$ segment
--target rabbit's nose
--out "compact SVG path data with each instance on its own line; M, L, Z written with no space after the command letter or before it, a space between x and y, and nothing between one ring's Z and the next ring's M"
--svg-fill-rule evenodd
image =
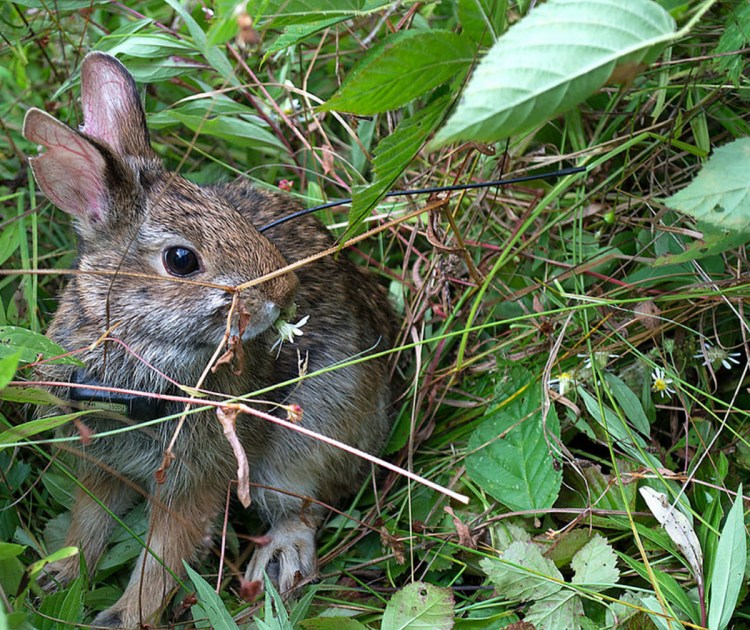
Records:
M292 307L299 285L299 281L295 273L290 272L273 279L266 284L265 289L265 298L277 305L284 311Z

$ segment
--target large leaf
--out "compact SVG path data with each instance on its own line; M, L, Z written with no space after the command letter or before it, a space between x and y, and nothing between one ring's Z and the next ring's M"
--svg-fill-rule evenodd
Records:
M708 626L710 630L722 630L727 627L734 611L742 585L747 557L747 536L744 522L742 492L742 485L740 485L734 503L727 516L724 527L720 536L712 568L709 603Z
M499 593L508 599L528 602L545 598L561 590L562 586L558 582L563 582L563 577L552 560L543 556L538 546L530 541L515 541L500 555L500 559L485 558L480 561L480 565Z
M464 92L462 101L453 115L436 137L435 146L456 140L495 141L530 129L550 118L575 106L604 85L619 63L633 65L650 62L658 52L654 47L669 40L675 29L674 19L653 0L550 0L532 10L528 16L509 29L497 42L478 66Z
M12 326L0 326L0 358L18 354L22 363L29 363L53 357L61 357L53 361L57 363L83 366L79 360L73 357L62 357L67 352L45 336L23 328Z
M617 557L606 539L597 533L587 544L576 553L571 562L571 566L575 573L572 579L572 583L584 585L591 590L601 591L611 586L619 581L620 573L616 566Z
M467 71L475 56L475 44L467 38L447 31L409 31L394 34L382 45L373 51L349 76L340 90L320 108L325 111L338 110L364 115L382 112L399 107L434 88L453 79Z
M742 138L716 149L708 161L694 179L688 186L663 202L670 207L679 210L720 229L750 233L750 138Z
M562 589L557 592L532 604L524 617L524 622L530 624L537 630L573 630L581 627L581 620L585 617L581 599L574 590Z
M431 105L400 122L393 133L383 139L376 148L373 162L376 177L372 184L355 188L352 206L349 216L349 229L355 231L368 214L391 188L403 171L414 158L428 137L441 122L449 101L446 96L435 101Z
M415 582L408 585L393 595L386 607L380 630L448 630L453 627L454 622L453 607L453 596L450 589L437 587L431 584L420 582Z
M496 394L496 405L489 409L483 422L474 430L469 441L469 454L466 460L467 474L489 494L512 510L537 510L551 507L557 498L561 483L562 473L550 452L559 438L559 423L554 407L550 407L545 423L542 414L539 386L521 378L520 382L517 378L510 379L516 391L508 396L504 393Z
M257 24L261 20L261 26L276 28L291 24L300 24L318 21L325 19L334 18L341 20L370 13L389 3L392 0L249 0L245 8Z

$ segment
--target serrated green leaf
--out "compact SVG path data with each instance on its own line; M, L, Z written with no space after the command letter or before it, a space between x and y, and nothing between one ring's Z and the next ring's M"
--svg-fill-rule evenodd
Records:
M369 213L392 187L403 171L412 161L428 137L441 122L449 104L449 96L437 100L424 109L401 121L393 132L379 143L374 152L375 181L367 186L357 186L354 191L352 207L349 216L349 231L355 232Z
M743 581L747 556L747 535L744 523L744 509L742 495L742 484L739 485L736 498L728 514L719 539L712 568L709 600L708 629L713 630L724 630L728 625L733 615Z
M562 589L549 596L534 602L529 608L524 618L525 622L531 624L538 630L575 630L581 627L581 623L584 613L581 599L574 590Z
M220 628L229 630L238 628L225 606L220 597L206 580L190 567L188 563L183 561L187 574L196 590L198 602L194 607L197 611L197 616L205 616L210 623L212 628Z
M536 384L527 384L525 391L510 398L506 405L490 409L469 439L469 454L466 460L467 474L490 495L512 510L537 510L551 507L557 498L560 489L562 473L550 451L550 445L559 440L559 422L554 407L550 407L544 424L542 415L539 388ZM515 382L516 389L523 390L523 382Z
M480 565L499 593L509 599L528 602L547 597L559 591L563 586L554 580L562 582L563 576L551 560L543 556L538 546L531 542L521 541L515 541L500 555L500 559L484 558L480 560Z
M616 566L617 557L609 543L600 534L596 534L589 542L575 554L571 562L571 567L575 572L571 582L575 584L585 585L587 588L598 591L608 588L619 581L620 573Z
M26 329L14 326L0 326L0 358L18 354L21 362L26 363L34 362L40 359L48 359L52 357L58 357L68 352L43 335ZM82 362L75 358L69 356L56 359L53 363L82 366Z
M334 25L346 18L342 17L335 17L325 20L302 24L296 24L288 26L280 36L276 38L266 51L265 55L266 59L268 56L292 46L296 45L312 35L324 29Z
M715 228L750 234L750 138L741 138L716 149L707 162L689 185L674 195L664 200L665 205L678 210L714 226Z
M453 627L454 622L453 605L453 595L450 589L438 587L431 584L420 582L414 582L406 586L392 596L386 607L381 625L381 630L448 630Z
M750 41L750 4L741 1L735 5L727 15L723 31L714 52L716 56L716 67L722 73L726 73L735 85L739 87L739 81L746 64L746 57L742 51ZM734 51L738 53L734 55L728 54Z
M456 5L457 16L462 28L462 32L479 44L484 46L491 45L506 29L507 25L506 20L507 0L457 0Z
M669 14L651 0L550 0L533 9L525 18L511 27L495 44L473 73L455 113L438 133L433 144L437 146L456 140L491 142L528 130L575 106L604 85L618 64L648 63L655 56L654 47L669 40L674 33L675 23Z
M476 54L475 45L467 38L450 32L436 31L407 31L392 35L374 54L370 54L347 78L340 90L320 108L324 111L338 110L363 115L375 114L399 107L442 84L455 79L468 69Z

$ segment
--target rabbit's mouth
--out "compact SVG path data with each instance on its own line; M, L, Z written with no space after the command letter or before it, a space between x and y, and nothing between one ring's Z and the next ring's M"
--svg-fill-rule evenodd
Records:
M254 339L270 328L279 317L281 313L280 307L275 303L271 301L266 301L261 307L246 315L246 317L238 316L233 318L231 329L231 335L236 336L241 336L242 341L248 341Z

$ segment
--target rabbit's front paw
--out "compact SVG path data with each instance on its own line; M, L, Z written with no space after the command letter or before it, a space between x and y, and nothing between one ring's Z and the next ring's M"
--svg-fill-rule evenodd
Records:
M45 566L37 581L42 588L47 593L52 593L66 586L79 575L80 565L80 560L77 554L76 555L53 562Z
M280 522L267 533L268 543L257 548L246 570L245 581L259 581L262 585L264 570L281 594L288 593L303 580L317 573L317 557L315 541L316 529L295 517Z

